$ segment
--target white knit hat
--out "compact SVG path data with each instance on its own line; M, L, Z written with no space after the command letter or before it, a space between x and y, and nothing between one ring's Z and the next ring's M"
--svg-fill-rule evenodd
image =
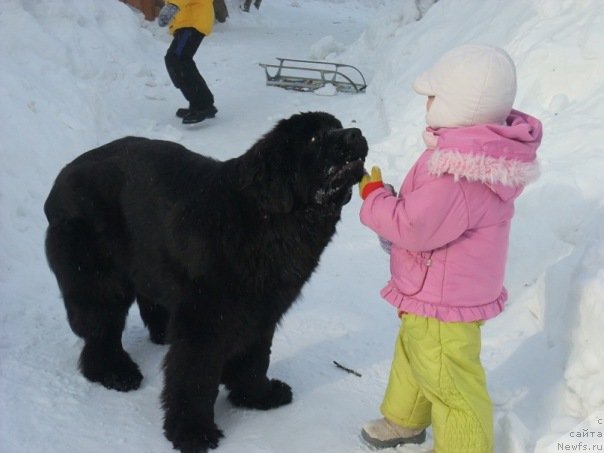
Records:
M512 109L516 93L516 73L515 66L510 56L502 49L493 46L468 44L457 47L447 52L427 71L415 80L413 87L419 94L435 97L431 107L426 116L426 122L432 128L468 126L489 123L503 124Z

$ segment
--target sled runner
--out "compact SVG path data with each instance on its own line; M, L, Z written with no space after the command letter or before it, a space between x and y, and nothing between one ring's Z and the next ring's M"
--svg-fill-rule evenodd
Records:
M351 93L363 93L367 86L363 74L354 66L339 63L304 60L277 58L280 64L270 64L262 63L258 64L265 69L267 86L275 86L291 90L302 91L314 91L329 84L333 85L338 92Z

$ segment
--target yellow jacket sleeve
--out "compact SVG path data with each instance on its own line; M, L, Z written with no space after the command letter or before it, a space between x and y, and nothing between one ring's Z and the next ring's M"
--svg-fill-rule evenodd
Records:
M194 28L205 35L211 34L214 22L214 17L213 0L167 0L166 3L170 3L179 7L179 10L170 24L169 30L173 34L176 30L189 27Z

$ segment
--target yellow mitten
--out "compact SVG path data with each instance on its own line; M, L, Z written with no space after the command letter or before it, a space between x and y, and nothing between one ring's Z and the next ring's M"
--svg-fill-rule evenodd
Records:
M371 170L371 174L365 174L359 183L359 194L363 200L373 191L379 188L384 186L382 179L381 171L379 167L373 166Z

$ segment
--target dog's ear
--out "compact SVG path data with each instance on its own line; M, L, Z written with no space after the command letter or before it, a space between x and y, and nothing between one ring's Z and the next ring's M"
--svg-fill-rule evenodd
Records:
M285 173L274 167L275 162L266 162L259 159L252 163L248 161L244 167L240 169L240 186L242 190L250 194L256 201L262 210L273 213L285 213L290 212L293 208L294 202L294 198L291 181L284 177Z

